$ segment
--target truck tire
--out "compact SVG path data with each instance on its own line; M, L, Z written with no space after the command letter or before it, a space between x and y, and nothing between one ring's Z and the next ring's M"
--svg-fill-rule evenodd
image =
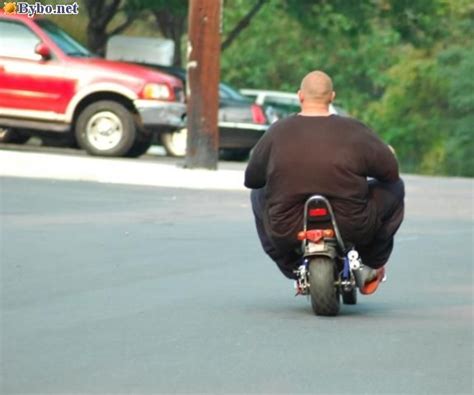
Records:
M89 105L82 111L77 119L75 126L75 133L78 145L92 155L112 157L125 156L131 149L137 137L137 127L132 113L123 105L114 101L105 100L95 102Z
M136 158L146 153L151 146L152 144L152 136L150 135L141 135L134 143L131 148L126 155L126 157L132 158Z
M30 138L30 134L23 132L10 128L6 128L0 127L0 143L23 144L27 142Z
M165 132L161 134L161 141L164 148L168 156L177 157L183 157L186 155L187 139L187 128L183 128L175 131Z

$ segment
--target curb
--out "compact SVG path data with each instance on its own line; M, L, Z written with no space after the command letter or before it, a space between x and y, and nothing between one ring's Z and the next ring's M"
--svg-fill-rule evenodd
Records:
M187 169L175 166L153 162L141 162L129 159L68 156L54 154L8 151L0 151L0 176L79 181L87 181L103 183L196 189L229 190L244 191L244 172L240 170L221 170Z

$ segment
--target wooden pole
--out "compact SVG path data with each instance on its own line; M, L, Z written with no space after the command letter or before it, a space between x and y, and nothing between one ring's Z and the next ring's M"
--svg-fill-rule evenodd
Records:
M217 126L219 101L218 88L220 77L220 37L221 15L221 0L189 0L189 19L187 69L187 124L188 128L186 162L186 168L198 168L217 169L219 143L218 124Z

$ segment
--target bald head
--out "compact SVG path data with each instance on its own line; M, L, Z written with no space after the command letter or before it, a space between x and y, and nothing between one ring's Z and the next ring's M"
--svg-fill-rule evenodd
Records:
M331 78L325 73L321 71L317 70L311 72L304 77L301 83L300 90L302 96L306 104L312 103L329 105L334 98L333 86Z

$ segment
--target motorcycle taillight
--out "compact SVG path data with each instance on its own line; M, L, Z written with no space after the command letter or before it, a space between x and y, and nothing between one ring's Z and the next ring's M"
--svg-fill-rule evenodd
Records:
M326 208L316 208L312 209L309 209L309 211L308 213L310 217L316 217L325 216L329 213L328 212Z
M313 242L317 242L323 238L334 238L335 234L334 230L332 229L314 229L312 230L302 231L298 233L297 237L300 241L304 240L308 240Z

